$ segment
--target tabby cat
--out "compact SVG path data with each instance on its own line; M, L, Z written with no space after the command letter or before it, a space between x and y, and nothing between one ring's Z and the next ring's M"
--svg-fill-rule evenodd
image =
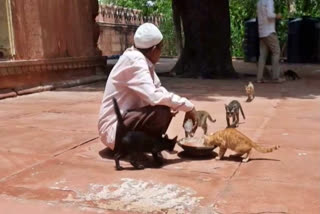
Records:
M184 125L185 132L185 136L188 137L193 137L198 127L201 127L203 130L205 135L206 133L207 135L207 127L208 129L207 121L207 117L212 123L216 122L216 119L212 119L212 118L208 112L204 111L196 111L196 114L197 126L193 127L193 124L191 120L187 120Z
M292 70L288 69L290 70L288 70L284 72L284 76L286 79L287 80L296 80L301 79L297 73Z
M239 110L240 110L243 117L245 120L245 114L244 116L243 110L240 103L236 100L232 100L228 105L225 105L226 113L227 127L237 127L239 123ZM233 122L230 126L230 122L229 120L232 116L232 122Z
M245 86L246 93L248 97L246 101L247 102L251 102L254 98L255 97L254 92L255 94L254 87L255 86L251 83L253 82L249 82L248 85Z
M155 162L157 167L162 166L162 159L161 152L165 150L169 151L173 151L177 140L177 136L173 139L169 139L166 134L164 137L156 137L150 136L145 133L141 131L136 131L128 130L123 121L123 119L116 100L113 98L114 109L117 116L118 122L116 135L116 139L114 152L115 152L114 158L117 170L121 170L123 169L120 165L120 158L130 155L130 162L132 166L137 169L143 169L144 165L137 163L137 157L143 153L152 153Z
M272 152L272 151L277 149L281 146L276 146L269 148L265 148L255 143L246 136L236 129L234 128L226 128L226 129L218 131L208 136L204 136L204 144L208 146L217 146L220 148L218 156L215 158L218 160L222 159L227 149L230 149L236 152L236 154L231 156L238 157L240 157L244 155L245 155L243 159L242 158L242 162L246 162L249 160L251 151L252 149L253 148L259 152L264 153Z

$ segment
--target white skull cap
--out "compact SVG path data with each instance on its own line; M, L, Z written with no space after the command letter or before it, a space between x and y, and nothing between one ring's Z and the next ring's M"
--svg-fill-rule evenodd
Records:
M134 43L136 48L147 49L159 44L162 41L163 37L162 33L160 31L154 24L150 23L145 23L141 25L140 25L136 31L134 37Z

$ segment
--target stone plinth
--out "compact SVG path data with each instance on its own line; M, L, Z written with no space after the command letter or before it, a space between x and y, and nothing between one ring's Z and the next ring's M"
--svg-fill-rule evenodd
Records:
M105 68L105 61L103 57L97 56L95 57L80 57L58 58L54 59L32 60L20 60L6 61L0 62L0 89L11 88L24 87L28 87L35 86L57 81L74 79L85 76L95 75Z

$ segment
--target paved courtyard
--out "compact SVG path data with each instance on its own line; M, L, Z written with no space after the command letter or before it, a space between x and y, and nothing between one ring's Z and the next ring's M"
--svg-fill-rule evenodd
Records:
M247 163L242 163L238 160L227 158L221 161L214 160L214 156L206 158L192 158L184 155L180 147L176 145L177 154L163 153L166 159L165 164L161 169L149 168L139 171L132 170L116 171L110 153L99 140L97 130L97 122L100 102L103 94L104 82L0 100L0 213L49 214L100 213L182 213L265 214L269 213L278 214L286 213L311 214L320 212L320 141L320 72L309 72L302 80L287 82L283 84L264 84L256 85L256 98L250 103L245 103L244 85L250 79L230 80L203 80L168 78L161 78L162 82L168 89L191 99L199 110L206 110L217 119L216 123L209 123L209 133L226 127L224 104L236 99L241 102L247 120L240 119L239 130L263 146L281 145L280 149L271 153L264 154L253 151L252 160ZM168 131L170 137L177 135L182 138L184 133L182 127L183 113L179 113L173 120ZM122 166L131 167L128 162L122 161ZM197 135L202 135L202 130L198 129Z

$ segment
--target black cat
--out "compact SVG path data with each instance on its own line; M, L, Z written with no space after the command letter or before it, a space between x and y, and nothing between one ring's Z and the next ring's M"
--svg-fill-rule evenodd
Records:
M143 153L151 153L157 166L162 166L162 161L161 152L165 150L169 151L173 151L177 140L177 136L173 139L169 139L166 134L165 137L152 137L141 131L133 131L129 130L125 125L116 100L113 98L114 109L117 116L118 121L116 138L115 145L115 153L114 158L117 170L121 170L124 168L120 166L120 159L128 155L130 156L130 162L132 166L137 169L144 169L144 165L137 163L137 157Z
M239 110L240 110L243 117L245 120L245 116L242 109L241 105L237 100L233 100L227 105L225 105L226 113L227 127L237 127L237 126L239 122ZM229 118L231 118L232 116L232 122L233 122L230 126Z
M284 76L286 79L287 80L296 80L301 79L299 75L297 73L292 70L288 70L284 72Z

